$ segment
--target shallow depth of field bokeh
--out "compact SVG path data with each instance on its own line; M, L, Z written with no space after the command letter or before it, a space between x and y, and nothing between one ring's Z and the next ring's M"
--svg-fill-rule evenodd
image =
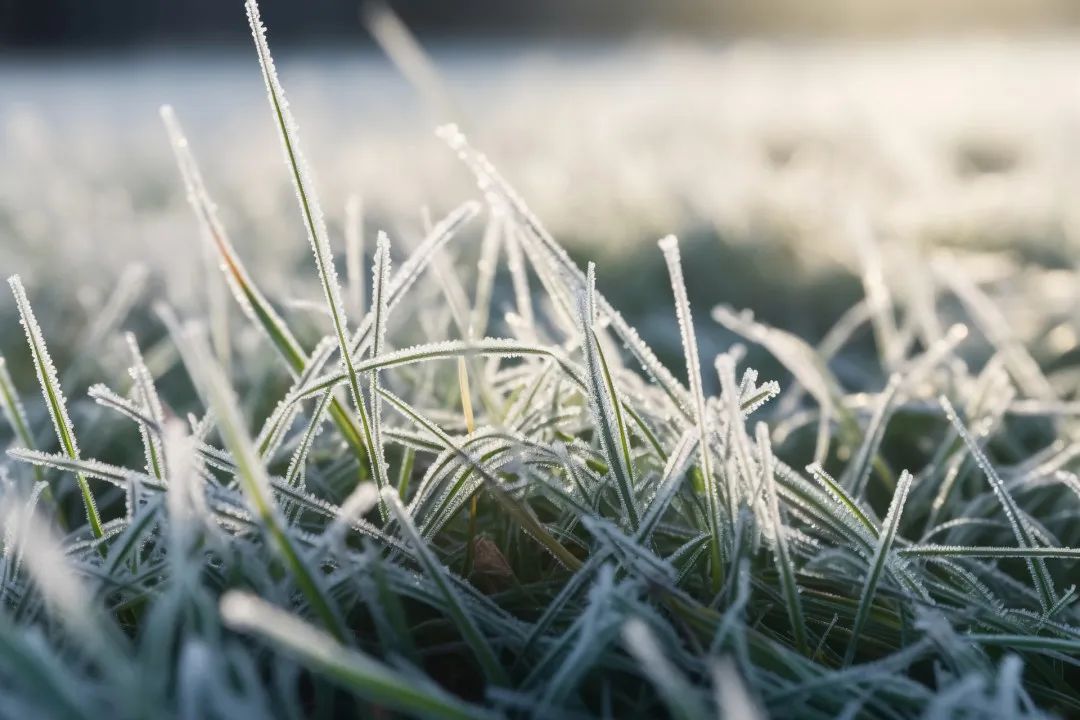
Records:
M353 8L339 16L356 27L290 28L276 45L273 4L264 11L275 59L322 208L350 314L370 307L377 232L388 234L395 270L443 217L469 199L507 208L434 129L451 121L482 151L580 267L596 262L597 287L693 396L695 383L659 238L677 235L709 414L731 434L722 368L730 358L743 400L757 387L746 366L782 390L746 422L745 447L718 433L718 475L748 478L781 461L785 480L837 505L817 516L784 491L774 517L758 485L724 535L677 501L654 539L604 540L598 526L638 530L619 493L613 452L586 423L559 430L561 389L529 363L553 415L542 441L588 452L597 518L573 519L579 505L512 491L583 558L593 540L624 565L582 580L577 605L559 595L567 568L518 548L530 541L489 497L481 502L479 533L493 548L498 579L472 577L478 510L464 502L431 529L431 549L517 622L552 621L531 645L492 639L513 677L503 686L447 664L476 650L447 600L409 609L426 673L445 688L498 714L694 713L717 702L719 712L894 717L1080 713L1076 669L1080 488L1076 416L1080 414L1080 30L1069 4L991 2L982 16L956 3L879 13L832 1L818 18L793 3L778 3L775 14L716 10L685 0L665 14L631 2L624 21L578 16L571 2L536 18L493 15L483 2L452 21L407 5L436 74L417 80L372 42ZM144 471L137 423L111 412L95 382L126 392L131 361L123 331L136 333L170 416L203 415L208 394L162 315L204 321L221 375L238 393L238 417L254 437L291 385L265 334L232 300L180 174L158 108L171 105L245 268L308 350L335 330L251 41L213 25L169 29L144 18L145 34L123 44L110 34L8 38L0 50L0 274L20 275L58 370L84 456ZM548 344L595 363L558 319L587 288L568 273L566 298L532 269L523 304L512 241L485 282L486 211L460 229L434 263L456 281L428 271L390 325L388 351L474 332L450 321L457 290L480 313L483 282L493 283L480 334ZM156 597L181 597L136 572L169 543L148 523L146 558L118 563L78 542L83 507L71 472L48 471L76 574L136 648ZM49 583L23 578L7 540L0 639L40 632L52 663L90 686L101 673L80 653L121 640L88 640L50 615ZM624 391L669 451L698 411L664 402L603 306L597 326ZM0 349L39 450L59 449L14 301L0 301ZM343 701L301 673L335 675L292 645L297 665L265 664L257 652L228 670L275 672L298 688L278 712L332 712L370 701L410 713L417 708L345 686ZM206 608L235 587L317 623L302 585L241 569L262 551L245 547L234 557L213 557ZM460 402L461 379L444 371L383 381L463 439L475 431ZM310 457L310 489L326 502L343 503L366 461L353 459L328 423ZM672 567L672 588L784 652L707 636L672 608L643 566ZM500 427L496 407L518 401L529 386L510 369L472 358L479 425ZM620 606L602 652L582 660L588 634L577 627L626 576L656 618ZM34 477L26 457L0 460L10 534ZM643 506L660 498L666 452L650 457L649 437L632 434ZM809 638L795 630L777 536L788 534ZM381 634L358 645L409 678L414 658ZM386 450L393 479L420 442L394 422ZM105 490L99 500L118 534L134 525L130 498ZM233 629L265 628L271 610L234 596ZM285 475L290 451L306 442L305 421L292 424L281 452L264 458L272 475ZM378 612L358 609L367 587L334 597L357 628L379 623ZM308 561L330 580L342 574L329 540L314 540ZM279 497L298 537L334 534ZM845 532L872 531L866 550L831 545L829 517ZM424 560L393 551L374 565L438 575ZM560 664L580 672L568 689L546 687L535 673ZM569 413L607 412L595 388L568 400ZM496 637L498 613L468 596L481 634ZM203 707L162 679L170 715ZM348 235L362 236L361 281L345 256ZM757 592L767 607L749 619L731 609ZM32 700L0 690L0 711L33 708ZM509 484L532 473L513 464L490 471ZM709 584L721 556L731 563L723 592ZM237 708L265 708L245 679ZM14 673L0 643L0 688L12 687ZM416 481L442 456L416 451ZM701 468L685 468L687 494L701 493ZM816 481L823 465L855 499ZM224 427L205 436L237 459ZM963 608L968 592L1001 616ZM27 445L0 423L0 445ZM739 557L749 562L747 588L738 589ZM173 657L160 677L192 670ZM199 703L220 701L204 679ZM541 615L555 601L568 603L560 617ZM989 480L983 451L1005 479ZM244 30L243 5L227 21ZM137 708L94 696L103 708ZM639 675L652 690L625 689ZM895 518L899 539L883 540Z

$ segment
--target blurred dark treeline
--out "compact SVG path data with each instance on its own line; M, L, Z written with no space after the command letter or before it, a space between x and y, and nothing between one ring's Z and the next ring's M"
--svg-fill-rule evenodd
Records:
M823 0L407 0L392 0L390 4L413 30L430 38L453 36L531 36L580 38L650 34L727 35L753 33L804 35L856 34L864 35L961 30L1028 30L1051 31L1074 26L1080 19L1080 2L1073 0ZM247 41L242 0L0 0L0 49L56 51L70 49L216 45ZM311 44L367 38L358 21L358 0L262 0L263 15L277 43Z

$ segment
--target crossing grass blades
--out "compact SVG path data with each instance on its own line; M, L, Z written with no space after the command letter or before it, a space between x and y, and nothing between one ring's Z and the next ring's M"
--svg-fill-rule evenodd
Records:
M438 132L477 182L482 202L468 202L435 223L409 252L380 234L372 258L368 310L361 313L358 234L350 232L348 293L337 278L331 240L254 0L247 1L255 48L327 310L329 334L312 344L270 303L276 292L248 271L217 212L174 111L162 112L189 202L238 306L277 361L280 393L254 421L233 386L244 365L224 369L219 318L183 318L163 304L155 310L183 373L197 397L169 397L131 334L126 385L94 384L80 403L93 403L117 421L76 427L26 291L17 276L10 280L51 427L32 423L30 377L13 377L0 362L0 395L13 444L0 470L4 532L0 625L0 714L6 717L425 717L430 718L753 717L1008 718L1080 714L1080 613L1075 602L1080 533L1079 425L1026 349L985 328L990 298L968 287L972 319L996 350L980 368L964 361L969 329L925 317L927 307L867 301L859 307L880 348L881 390L853 393L832 373L827 352L725 306L692 318L676 238L661 239L657 256L672 277L671 321L681 334L686 366L668 369L596 288L597 268L577 266L490 163L451 125ZM745 367L741 344L702 366L694 323L715 321L774 355L786 369L785 388ZM464 227L485 226L479 271L452 265ZM514 286L512 310L501 317L490 307L493 283L504 272ZM129 463L102 462L80 451L79 437L121 453ZM1008 437L1016 416L1033 424L1023 439ZM841 345L858 328L850 322L832 339ZM182 420L172 408L192 405L201 409Z

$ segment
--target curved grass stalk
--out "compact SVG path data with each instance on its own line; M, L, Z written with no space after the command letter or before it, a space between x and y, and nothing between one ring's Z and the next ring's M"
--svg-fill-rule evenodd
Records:
M475 468L485 483L484 487L488 489L499 504L507 512L521 525L522 529L548 550L556 560L571 570L578 570L583 563L551 535L530 509L510 497L500 486L498 481L486 471L482 464L465 451L439 427L425 418L407 403L384 389L379 389L383 396L397 411L439 439L446 449L455 453Z

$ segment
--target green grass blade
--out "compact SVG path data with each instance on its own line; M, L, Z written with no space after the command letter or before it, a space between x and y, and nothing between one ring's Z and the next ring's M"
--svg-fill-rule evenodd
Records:
M41 389L63 452L71 459L78 460L80 455L76 438L53 362L48 352L42 332L36 320L19 276L15 275L7 279L12 289L31 353ZM94 496L83 473L76 473L75 477L81 493L89 525L94 538L102 538L104 533Z
M859 646L858 641L864 625L869 615L877 586L886 565L896 534L901 516L912 481L912 475L904 470L899 480L880 533L874 554L870 560L869 569L863 585L852 627L851 635L844 658L844 665L851 665Z
M614 477L625 516L631 530L636 531L640 523L640 514L635 493L634 466L627 429L623 419L622 408L614 383L612 374L595 330L596 315L595 294L595 266L589 264L587 288L580 298L579 309L582 348L585 360L589 399L602 447L610 469Z
M352 398L358 414L372 473L380 490L389 485L385 465L375 444L375 439L352 356L344 304L323 214L297 140L297 127L278 79L257 4L254 0L248 0L245 5L269 99L288 166L290 170L321 284L339 344L340 356L347 376ZM385 521L387 512L380 504L380 513ZM382 311L376 307L376 315Z
M1005 513L1020 548L1033 548L1039 545L1032 532L1028 522L1006 487L1003 481L982 450L961 421L952 405L945 396L940 396L940 402L949 420L953 425L979 467L984 473ZM1053 607L1057 600L1052 578L1042 558L1026 558L1026 563L1044 612Z

